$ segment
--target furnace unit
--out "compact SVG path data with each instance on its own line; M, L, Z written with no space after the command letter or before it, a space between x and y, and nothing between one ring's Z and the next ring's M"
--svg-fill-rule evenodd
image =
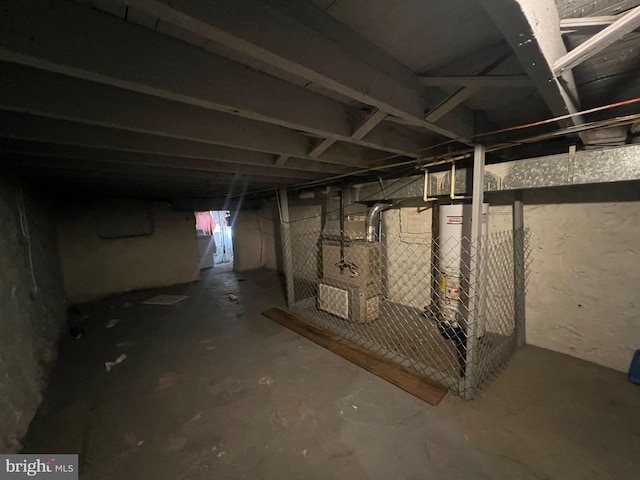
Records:
M340 235L323 235L322 244L322 277L318 285L318 309L351 322L369 323L378 319L380 299L382 291L381 254L378 229L380 212L389 204L376 204L370 209L360 227L354 224L351 228L352 232L361 231L363 235L355 233L345 233L343 211L341 207Z

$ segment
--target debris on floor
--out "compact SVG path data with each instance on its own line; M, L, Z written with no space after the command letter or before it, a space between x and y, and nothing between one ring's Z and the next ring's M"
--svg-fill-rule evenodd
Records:
M187 438L183 437L179 437L175 438L169 438L169 450L174 451L182 451L187 443Z
M227 293L226 297L231 301L233 302L238 301L238 296L236 294L232 293Z
M121 319L110 319L106 325L105 328L112 328L118 324L120 320Z
M158 295L141 302L142 304L151 305L157 305L168 306L173 305L180 302L184 300L189 297L182 295Z
M121 363L128 358L126 354L121 354L115 361L111 362L105 362L105 369L108 373L115 366Z
M157 390L165 390L170 388L176 385L179 379L178 375L175 373L167 373L159 377L158 381Z
M70 335L76 339L77 340L81 339L85 332L83 328L76 326L72 326L69 331Z
M266 376L264 376L258 380L258 383L261 385L271 386L274 382L270 377Z
M140 442L134 433L128 432L124 434L123 438L125 443L130 447L134 447L139 445L144 442Z
M187 423L191 423L198 422L201 420L203 415L202 412L199 412L191 418Z

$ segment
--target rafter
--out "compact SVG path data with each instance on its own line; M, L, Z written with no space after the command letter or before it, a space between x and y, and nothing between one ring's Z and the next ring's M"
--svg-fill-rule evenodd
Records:
M505 88L503 87L516 88L530 87L533 85L529 77L525 75L461 75L457 76L420 76L420 82L427 87L442 87L453 86L483 88Z
M305 22L299 21L270 4L245 0L215 0L204 2L189 0L176 0L169 2L154 0L129 0L129 4L189 32L232 49L237 52L322 86L337 93L374 107L403 119L411 124L451 138L472 134L472 121L456 119L457 123L454 130L449 126L440 126L424 120L423 113L426 106L425 93L414 74L398 64L392 76L364 60L365 55L353 54L361 45L344 48L320 31L331 22L330 16L310 3L304 5ZM345 27L331 23L331 37L345 38L350 33L342 31ZM368 51L366 57L375 58ZM304 23L314 23L312 28Z
M198 160L224 162L233 165L244 165L273 168L276 156L270 154L160 136L122 130L39 116L4 111L0 111L0 137L34 142L86 147L107 150L171 156ZM340 174L348 173L352 168L289 157L287 168L291 170Z
M285 128L218 112L173 102L124 90L46 72L35 75L33 69L4 63L0 69L0 109L32 114L131 131L280 155L286 155L299 158L307 158L308 137ZM369 160L361 157L369 154L371 161L385 155L380 152L364 151L361 156L333 154L324 156L316 161L354 167L366 166Z
M619 17L615 15L613 16L583 17L579 18L568 18L560 20L560 29L562 34L583 33L588 33L594 30L599 30L615 22Z
M66 160L79 160L93 166L97 163L130 165L151 167L172 168L178 170L191 170L198 174L206 175L213 172L296 179L316 179L325 178L327 174L312 172L307 172L280 168L237 165L221 162L164 155L117 151L84 147L10 140L0 140L0 152L14 154L27 155L36 157L49 158L52 164L59 159Z
M553 115L558 116L578 112L578 95L573 75L569 72L560 83L553 73L553 64L566 53L566 48L561 38L557 8L554 0L478 0L492 19L518 57L522 66L538 90ZM562 127L581 123L582 119L577 116L559 122Z
M419 148L428 140L414 131L414 145L405 137L402 144L392 135L383 133L363 139L351 136L345 105L284 81L169 37L103 14L76 3L33 0L26 6L22 1L7 1L3 9L3 21L0 27L0 60L14 63L208 109L297 130L320 136L393 153ZM20 22L29 24L29 29L10 28Z
M590 58L598 53L627 34L640 27L640 5L621 16L614 22L587 40L571 51L556 60L553 65L553 70L556 75L560 75Z
M296 183L296 180L289 177L277 177L236 173L229 173L207 172L161 167L150 168L139 165L124 165L120 163L96 162L89 162L85 160L59 158L54 161L47 157L25 154L4 154L0 164L7 166L19 167L23 169L37 169L43 171L58 172L65 175L72 176L109 178L111 177L135 180L144 179L156 179L176 183L187 183L204 186L215 185L226 185L239 179L245 180L253 185L258 184L267 185Z

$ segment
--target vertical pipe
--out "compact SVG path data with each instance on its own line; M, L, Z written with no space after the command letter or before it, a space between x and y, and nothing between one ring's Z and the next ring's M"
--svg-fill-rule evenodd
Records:
M286 280L287 292L287 303L290 309L292 307L295 301L295 286L294 282L292 250L289 212L288 197L286 188L281 188L279 191L279 197L281 213L281 230L283 254L283 260Z
M526 342L525 313L525 266L524 223L522 192L516 192L513 204L513 239L514 273L514 315L517 346L520 348L525 346Z
M437 308L439 305L440 270L439 266L440 250L439 246L440 242L439 222L440 208L437 201L432 204L432 217L431 228L432 232L431 251L431 255L430 259L431 263L431 303L429 313L437 312L436 306ZM440 316L439 314L437 320L440 321Z
M481 263L482 215L484 196L485 150L483 145L474 145L473 170L472 212L470 238L469 285L468 290L469 299L466 332L465 373L462 394L464 399L470 399L474 397L477 386L477 360L478 322L482 320L478 317L481 300L479 296L481 291L480 284L483 279L479 278L480 267Z

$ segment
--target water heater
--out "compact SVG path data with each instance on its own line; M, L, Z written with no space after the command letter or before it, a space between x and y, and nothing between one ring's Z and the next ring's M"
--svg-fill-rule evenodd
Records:
M440 274L438 298L440 315L441 329L446 336L453 337L466 328L469 298L468 293L470 254L470 242L472 210L472 205L466 204L455 204L453 205L440 205L439 210L439 260L438 269ZM484 203L482 207L481 250L486 244L488 229L488 217L489 203ZM485 334L484 317L482 311L484 303L480 302L476 306L478 327L477 332L479 336ZM484 255L480 255L481 260L478 266L478 275L481 279L484 266L483 261ZM481 290L478 297L483 298Z

